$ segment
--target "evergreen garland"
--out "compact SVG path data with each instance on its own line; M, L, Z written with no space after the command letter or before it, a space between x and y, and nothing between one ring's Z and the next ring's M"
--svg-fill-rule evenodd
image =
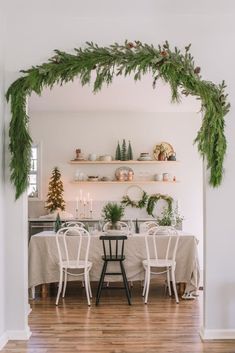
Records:
M148 214L153 216L153 211L155 206L157 202L161 199L166 201L168 205L168 211L171 212L172 212L172 208L173 198L171 196L165 195L158 193L159 194L154 194L149 197L146 209Z
M96 75L93 88L95 93L101 89L103 84L111 84L115 76L134 74L134 80L140 80L145 73L151 72L153 77L153 88L159 78L168 83L171 87L172 101L176 102L180 101L180 93L187 95L192 95L201 100L203 115L202 125L195 139L199 152L207 161L207 166L210 171L210 184L215 187L221 184L223 173L223 163L226 150L226 141L224 133L224 117L228 113L230 105L227 101L227 94L225 94L225 84L217 85L209 81L202 80L199 67L195 67L194 60L189 52L190 44L183 53L177 48L171 49L167 41L161 46L156 47L136 41L132 43L126 42L122 45L115 43L107 47L100 47L92 42L88 42L86 47L76 49L74 54L56 50L54 56L47 62L23 71L23 76L12 83L6 94L7 101L10 101L12 117L9 131L10 141L9 148L12 156L10 164L11 180L16 189L16 199L27 189L30 167L31 145L32 141L28 131L28 117L26 111L26 99L33 92L40 95L44 87L52 88L56 84L62 85L76 78L80 79L82 85L90 83L93 71Z
M65 210L65 202L63 198L63 193L64 189L63 188L63 184L60 178L61 178L61 174L58 168L59 167L55 167L52 172L52 175L50 179L49 185L49 189L47 197L46 204L45 208L51 212L55 211L59 209L63 211Z

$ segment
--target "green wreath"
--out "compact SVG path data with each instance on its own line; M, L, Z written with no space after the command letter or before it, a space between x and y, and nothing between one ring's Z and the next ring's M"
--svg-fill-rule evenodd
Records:
M207 166L210 171L210 184L215 187L221 184L223 172L223 163L226 150L226 141L224 133L224 116L228 113L230 105L227 101L224 82L218 86L211 82L202 80L199 67L195 67L194 59L190 53L190 45L186 47L183 53L177 48L171 49L167 41L155 48L153 45L143 44L139 41L130 44L126 41L123 46L116 43L108 47L101 47L93 43L87 43L87 47L75 49L75 54L55 50L55 55L46 62L37 66L33 66L27 70L21 71L24 75L12 83L6 94L7 101L10 101L12 117L9 130L11 159L10 165L11 175L11 181L16 189L16 200L27 188L30 169L31 145L32 141L28 130L27 99L33 91L40 96L44 87L52 88L56 84L62 85L76 78L80 79L82 85L89 84L94 71L96 75L93 88L95 93L101 89L103 84L111 84L115 76L134 74L134 80L140 80L142 75L148 72L152 73L154 87L157 80L161 79L170 84L173 102L180 102L180 93L187 95L193 95L201 100L203 115L202 125L195 140L198 145L198 151L207 161Z
M146 209L148 214L154 217L153 215L153 211L155 206L157 202L161 199L166 201L168 205L168 211L171 212L172 210L172 208L173 198L170 196L158 193L159 194L154 194L149 197Z
M129 196L127 195L123 196L121 203L125 205L126 206L130 206L134 208L138 208L141 209L145 207L147 203L148 199L148 194L144 191L143 191L141 199L139 201L135 201L131 200Z

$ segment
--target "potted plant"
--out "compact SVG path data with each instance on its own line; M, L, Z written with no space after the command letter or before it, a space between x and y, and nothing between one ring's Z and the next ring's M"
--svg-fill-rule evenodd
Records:
M160 217L157 217L157 222L159 226L172 226L176 228L177 229L182 229L182 222L184 218L180 215L178 211L178 207L177 207L173 210L174 209L164 208L163 210Z
M110 229L119 229L118 222L120 221L124 214L124 206L120 204L112 202L108 202L104 207L102 211L102 215L104 219L106 222L110 222Z
M172 226L173 213L172 209L171 209L165 207L162 212L161 215L162 216L157 217L157 224L160 226Z

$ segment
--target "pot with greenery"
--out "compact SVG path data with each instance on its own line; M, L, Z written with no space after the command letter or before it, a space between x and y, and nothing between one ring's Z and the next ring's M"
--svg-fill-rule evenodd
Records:
M121 229L120 225L119 227L119 222L124 215L124 206L120 204L113 202L108 202L104 207L102 211L102 215L105 221L110 223L109 229Z
M157 224L160 226L172 226L176 228L177 229L182 229L182 225L183 217L179 214L178 210L178 206L176 206L176 208L174 210L170 208L164 208L161 214L161 216L157 217Z

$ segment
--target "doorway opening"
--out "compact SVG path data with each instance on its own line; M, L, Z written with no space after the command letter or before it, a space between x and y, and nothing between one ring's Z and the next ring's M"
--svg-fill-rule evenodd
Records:
M58 166L61 172L65 190L64 195L66 202L66 213L75 216L76 208L76 201L82 189L83 195L92 197L93 219L99 219L104 205L108 200L120 202L122 196L126 194L128 186L124 184L98 184L88 183L78 184L74 183L77 175L83 174L86 179L89 175L96 175L100 178L106 177L112 180L119 165L102 165L102 169L96 165L72 165L68 162L75 158L75 152L79 147L86 159L92 154L98 156L111 155L114 159L117 142L122 140L131 141L135 160L139 158L140 153L147 152L153 157L154 146L164 141L172 145L176 154L176 158L179 163L170 165L139 165L131 166L139 183L138 185L149 194L161 193L170 195L177 202L180 213L183 217L182 230L189 234L195 235L199 240L198 250L202 285L203 254L203 173L202 161L195 147L192 143L201 124L201 118L198 112L200 108L199 103L191 97L184 98L181 104L170 104L170 91L167 85L160 83L154 91L151 86L151 76L145 75L140 83L134 83L133 78L119 78L109 87L94 95L88 87L82 87L77 80L62 87L55 86L52 91L46 89L40 97L33 94L29 101L30 131L34 143L40 143L42 147L41 156L41 175L42 197L36 201L29 198L29 219L37 219L42 216L41 221L46 221L46 211L44 207L47 194L50 175L53 167ZM126 210L126 218L132 220L149 218L145 210L140 210L129 207ZM176 178L177 183L147 183L153 181L154 175L165 173ZM155 208L155 215L157 218L165 203Z

